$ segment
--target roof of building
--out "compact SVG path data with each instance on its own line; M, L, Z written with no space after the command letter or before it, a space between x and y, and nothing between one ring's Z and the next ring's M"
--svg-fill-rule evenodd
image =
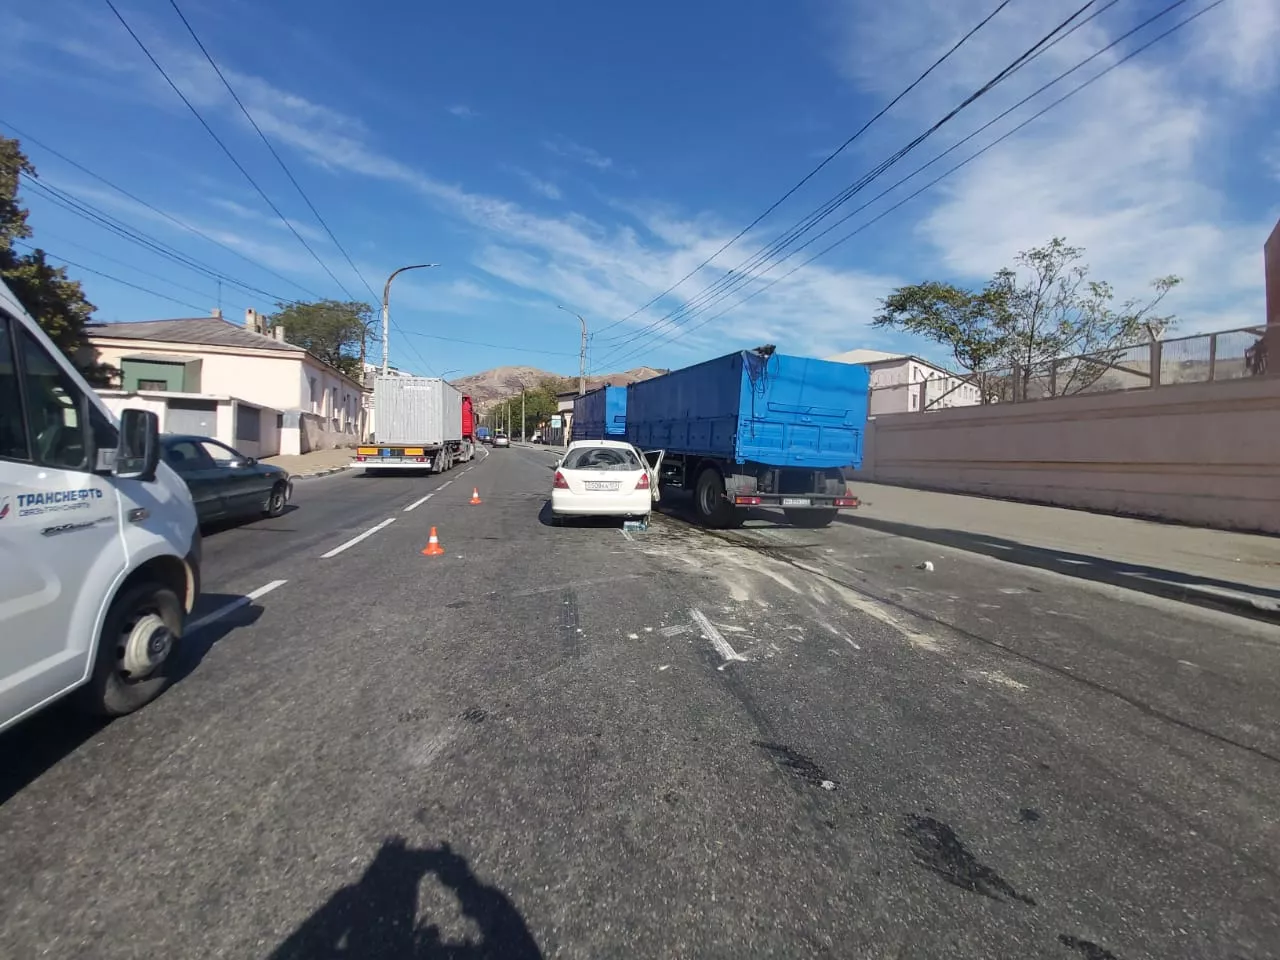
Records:
M89 325L86 331L90 339L103 338L136 340L273 350L294 353L306 353L304 348L254 332L223 318L213 317L93 324Z
M908 359L910 355L897 353L893 353L870 349L855 349L828 357L829 361L851 364L865 364Z

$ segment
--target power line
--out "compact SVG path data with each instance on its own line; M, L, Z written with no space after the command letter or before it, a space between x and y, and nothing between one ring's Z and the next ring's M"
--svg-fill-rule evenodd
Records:
M239 280L185 254L176 248L108 213L43 180L24 174L23 179L27 186L33 188L47 201L155 254L216 280L277 301L296 302Z
M682 314L687 322L689 312L700 303L717 294L726 295L752 279L751 272L802 236L903 158L956 116L1010 76L1083 24L1078 24L1067 33L1053 39L1097 1L1090 0L1056 26L926 130L846 188L797 222L781 235L708 286L683 305L626 337L612 348L602 362L608 362L609 358L638 340L662 334L660 327L666 322L678 327Z
M329 268L288 219L271 200L253 177L234 155L159 63L117 8L112 0L103 0L152 64L210 136L270 208L350 301L356 299Z
M669 294L716 259L722 253L735 243L776 209L846 149L872 125L908 94L1008 5L1011 0L1004 0L986 16L869 120L777 200L706 259L674 284L625 317L604 326L597 333L610 329L633 318Z
M104 278L134 289L202 312L207 309L130 282L106 273L59 256L44 249L23 241L15 241L16 244L37 253L60 261L64 264Z
M171 5L196 44L239 108L335 246L341 253L350 267L376 301L377 295L306 193L268 138L261 129L196 33L175 0L170 0Z
M1096 82L1114 70L1211 10L1221 5L1225 0L1214 1L1152 38L1092 77L1082 82L970 156L951 167L929 182L791 269L722 311L695 325L670 334L660 342L672 342L727 314L803 268L884 218L1023 129L1037 119ZM1134 29L1140 29L1168 11L1182 4L1186 0L1179 0ZM656 346L656 342L625 354L617 362ZM1091 55L1085 62L1093 59L1125 38L1121 38ZM894 185L895 188L925 168L921 167ZM1072 69L1069 73L1081 66L1083 62ZM1123 36L1132 34L1133 30Z
M0 125L10 130L24 143L32 143L41 149L147 209L187 231L219 247L229 253L284 282L296 287L315 299L322 299L320 295L300 284L266 267L248 256L135 195L6 121L0 118ZM290 298L264 294L278 300L289 301ZM259 292L255 288L244 287Z

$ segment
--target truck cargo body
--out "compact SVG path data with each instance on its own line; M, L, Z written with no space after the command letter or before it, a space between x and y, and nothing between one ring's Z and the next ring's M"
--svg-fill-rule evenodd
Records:
M572 440L593 439L623 439L626 433L627 387L606 386L574 399L572 430Z
M694 492L694 506L701 521L714 528L739 525L753 506L781 506L791 524L809 527L827 526L841 509L857 507L857 500L848 494L841 468L860 465L868 408L869 374L865 367L773 353L739 352L628 386L626 439L641 450L665 450L660 482Z
M456 463L471 459L473 448L470 439L464 437L464 416L471 402L441 378L389 376L376 378L374 384L374 443L357 447L356 463L365 465L367 473L396 470L428 470L442 473Z

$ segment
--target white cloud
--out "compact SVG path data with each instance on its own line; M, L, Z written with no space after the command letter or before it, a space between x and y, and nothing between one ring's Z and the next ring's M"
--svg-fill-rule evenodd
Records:
M1186 282L1166 301L1188 330L1256 323L1263 310L1259 248L1278 209L1232 219L1222 172L1225 144L1233 137L1250 137L1255 124L1240 107L1242 87L1254 95L1277 80L1274 51L1280 43L1280 8L1271 0L1245 0L1213 9L1174 36L1123 65L969 165L918 201L918 234L951 273L978 279L1011 262L1016 252L1059 235L1084 248L1098 278L1112 280L1121 296L1141 296L1152 277L1177 272ZM891 6L861 0L841 7L850 20L843 71L861 86L880 95L897 90L989 10L988 0L911 0ZM982 82L1061 19L1074 0L1010 6L894 113L897 123L922 126ZM1038 59L974 111L953 122L964 133L1098 49L1151 13L1119 9L1127 19L1099 17ZM1187 7L1095 62L951 157L931 175L948 167L1190 12ZM938 151L931 143L914 155L911 167ZM854 39L876 35L878 43L853 47Z
M551 153L581 162L596 169L603 171L614 167L613 159L603 155L591 147L582 145L571 140L557 138L543 141L543 147Z
M470 107L464 104L456 104L448 107L447 110L450 114L461 119L472 119L476 118L480 115Z
M327 241L327 237L322 231L307 224L288 218L283 220L272 213L263 212L236 201L226 198L215 197L207 199L211 205L240 219L286 232L290 227L309 241L320 243Z
M509 169L523 180L534 193L551 200L561 200L563 196L561 189L553 182L539 177L529 171L522 168L512 166Z

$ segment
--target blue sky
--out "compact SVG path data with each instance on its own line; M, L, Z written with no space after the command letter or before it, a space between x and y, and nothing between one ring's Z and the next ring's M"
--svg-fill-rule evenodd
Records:
M931 278L979 283L1024 248L1060 235L1085 248L1095 274L1135 297L1154 276L1175 272L1186 280L1167 303L1187 332L1262 322L1261 244L1280 213L1280 6L1272 0L1229 0L805 268L786 275L801 259L866 221L1057 96L1210 0L1192 0L863 211L803 253L700 313L668 316L796 221L912 139L1080 4L1055 0L1014 0L958 53L779 209L674 292L632 316L743 228L996 5L995 0L826 0L616 4L570 0L549 4L332 3L327 0L178 0L182 10L372 288L403 263L441 263L395 281L391 359L411 371L467 373L505 363L576 372L578 322L556 304L583 314L593 332L589 366L601 373L638 365L677 366L769 340L788 352L822 355L861 346L938 354L932 347L868 328L879 299L897 285ZM43 180L264 294L222 285L225 315L275 308L273 297L344 296L182 105L103 2L48 0L0 12L0 119L224 245L197 237L27 141ZM54 254L183 301L178 304L72 267L105 321L200 315L218 303L217 283L74 216L28 188L35 240ZM373 300L239 112L166 0L121 0L119 10L228 146L351 294ZM971 107L838 212L841 217L1168 3L1121 0Z

